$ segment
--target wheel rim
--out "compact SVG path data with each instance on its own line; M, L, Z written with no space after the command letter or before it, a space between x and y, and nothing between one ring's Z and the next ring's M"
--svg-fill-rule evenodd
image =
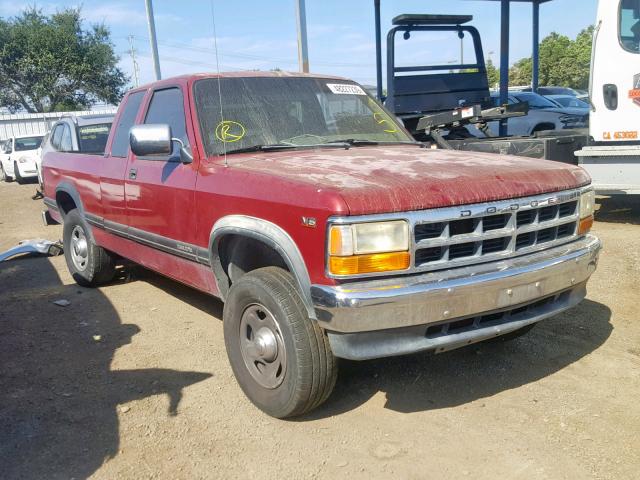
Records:
M279 386L284 379L286 372L286 351L280 328L273 314L265 306L258 304L251 304L244 310L240 323L240 349L246 367L253 378L262 386L269 389L273 389Z
M76 225L73 230L71 236L71 257L74 265L79 271L83 271L87 268L88 258L88 242L84 231L82 227L78 225Z

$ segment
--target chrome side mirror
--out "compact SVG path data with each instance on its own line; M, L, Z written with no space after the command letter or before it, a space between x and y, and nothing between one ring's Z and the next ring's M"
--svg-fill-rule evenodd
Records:
M131 151L137 156L170 156L173 151L173 143L176 142L180 144L180 161L183 163L190 163L194 160L192 156L186 149L183 142L177 138L173 138L170 126L166 124L144 124L133 126L130 130L129 136Z
M170 126L165 124L148 124L144 125L135 125L130 130L129 137L131 150L137 156L162 155L170 155L172 152L172 138Z

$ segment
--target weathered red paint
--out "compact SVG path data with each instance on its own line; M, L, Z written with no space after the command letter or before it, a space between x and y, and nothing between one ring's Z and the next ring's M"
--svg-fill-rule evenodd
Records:
M192 164L173 164L167 173L167 163L140 159L131 154L127 159L109 157L112 139L108 141L106 157L64 153L49 153L44 162L45 197L55 198L57 186L62 182L73 185L79 193L85 211L112 221L208 249L211 228L217 220L227 215L246 215L267 220L281 227L290 235L301 251L312 283L330 284L335 282L325 276L326 220L333 215L357 215L445 207L559 191L588 184L590 179L582 169L564 164L531 159L478 153L431 150L409 145L385 147L361 147L230 155L226 166L222 157L205 157L191 91L194 82L204 75L192 75L160 81L136 90L146 92L136 123L142 123L153 90L176 85L184 92L187 132L194 156ZM172 278L213 294L217 294L213 273L209 268L139 244L95 228L95 240L104 247ZM293 74L249 72L224 76L272 76ZM303 227L302 216L317 218L317 228ZM137 168L137 179L130 180L127 174L131 168ZM120 120L117 114L114 125Z

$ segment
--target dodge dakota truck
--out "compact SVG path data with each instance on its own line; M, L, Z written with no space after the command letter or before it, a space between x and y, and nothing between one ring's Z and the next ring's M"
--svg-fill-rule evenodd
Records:
M595 270L601 245L589 231L593 223L594 195L588 175L580 167L554 162L473 152L434 150L414 141L402 125L356 83L343 78L287 73L246 72L192 75L163 80L127 92L117 113L103 155L62 152L48 152L44 164L45 202L50 218L63 224L64 250L69 271L81 286L94 286L112 280L117 263L127 259L224 300L223 329L228 358L239 385L255 406L278 418L303 414L320 405L330 395L337 377L337 358L360 360L426 351L437 353L502 336L508 338L523 334L539 321L577 305L586 295L586 282Z

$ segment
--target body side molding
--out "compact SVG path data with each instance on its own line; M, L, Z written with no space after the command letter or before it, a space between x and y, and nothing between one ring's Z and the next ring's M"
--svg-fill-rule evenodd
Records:
M273 223L259 218L242 215L230 215L221 218L214 225L210 234L209 249L211 257L211 264L220 294L224 300L228 292L228 284L221 280L226 277L218 252L219 241L225 234L233 234L245 236L258 240L270 246L279 253L294 276L300 290L309 318L316 319L316 315L311 298L311 287L309 275L303 257L294 241L285 230Z

